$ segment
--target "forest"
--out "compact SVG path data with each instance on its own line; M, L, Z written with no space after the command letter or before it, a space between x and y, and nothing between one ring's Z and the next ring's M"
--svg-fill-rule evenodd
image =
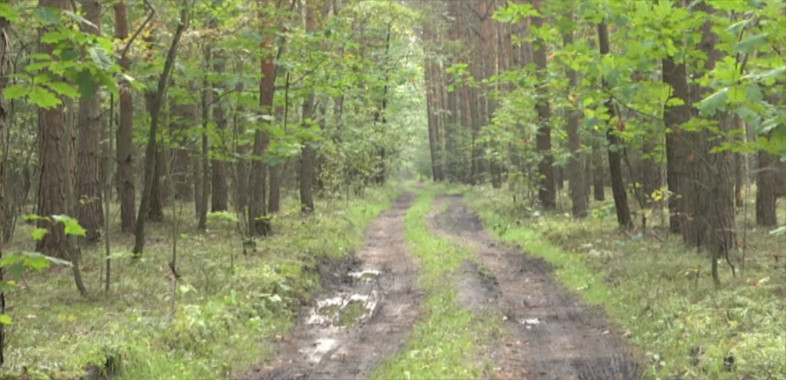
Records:
M0 0L0 379L453 379L492 378L538 380L786 380L786 203L786 132L786 0Z

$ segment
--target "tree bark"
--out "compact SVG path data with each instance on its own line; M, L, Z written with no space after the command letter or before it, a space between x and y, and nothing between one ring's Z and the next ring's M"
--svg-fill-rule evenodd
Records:
M227 122L225 111L222 100L218 98L225 89L224 84L220 82L213 86L218 89L214 94L215 103L213 109L213 118L217 129L218 135L222 137L219 141L214 142L213 149L216 156L212 161L212 186L211 209L213 212L228 211L228 193L226 173L226 160L223 158L229 154L224 142L223 136L226 136ZM226 58L223 53L217 52L214 57L213 72L219 74L224 74L226 67Z
M777 170L775 166L775 162L776 158L767 152L761 151L758 154L758 167L756 179L757 188L756 201L756 220L758 225L771 227L777 225L777 220L776 205L777 201L776 182Z
M669 84L672 88L671 99L676 99L682 101L683 105L666 106L664 110L664 120L666 131L667 184L670 195L668 199L669 215L669 228L671 232L678 233L682 231L686 216L684 207L685 191L685 185L688 169L686 165L690 149L686 145L686 132L682 130L681 126L691 119L691 107L689 101L689 91L687 79L687 68L685 62L676 62L673 57L667 57L662 62L662 79L664 83Z
M103 226L103 212L100 171L101 158L99 141L102 127L99 90L88 99L84 95L79 100L78 123L78 139L76 189L77 202L76 207L76 218L86 231L86 241L95 242L99 236L99 231ZM85 18L94 25L82 24L82 30L89 34L101 35L101 4L96 0L81 0L82 9L85 13Z
M0 261L3 257L3 251L5 244L5 233L7 221L6 196L6 186L5 157L6 153L5 140L5 136L7 124L7 106L4 95L9 79L9 71L11 67L11 56L13 47L10 21L0 16ZM5 325L0 324L0 367L5 363L5 338L6 334ZM5 293L0 290L0 314L6 314ZM2 267L0 269L0 283L5 280Z
M572 215L577 218L582 218L587 216L588 204L588 199L585 192L581 140L579 129L580 111L576 108L571 107L567 111L566 130L568 138L568 147L571 155L567 170L568 170L570 193L572 205ZM569 81L568 90L568 98L571 98L570 93L578 87L577 73L573 70L567 67L567 76ZM563 41L565 48L573 43L573 32L571 31L563 34Z
M133 89L127 81L123 80L119 85L119 110L118 127L116 140L117 148L116 156L117 164L117 183L121 212L121 227L123 232L131 232L136 222L135 203L134 156L133 137ZM125 1L121 1L114 5L115 19L115 38L124 42L129 37L129 33L127 9ZM130 68L130 60L126 54L120 57L119 64L126 73Z
M189 2L185 0L182 5L180 21L177 27L168 51L167 56L163 70L159 77L156 92L151 94L150 110L151 122L145 158L144 187L135 227L135 244L132 251L135 258L140 257L143 251L145 242L145 224L150 205L150 199L153 187L153 183L158 181L155 173L157 164L156 160L157 152L157 133L161 106L164 100L169 78L176 59L178 46L182 35L189 21Z
M67 153L66 144L72 144L72 141L66 141L66 116L65 105L61 105L46 109L39 108L38 113L39 135L39 155L40 159L37 215L42 216L63 215L67 214L67 188L73 185L71 173L64 170L64 162L71 159ZM48 255L65 259L69 259L68 244L62 225L46 220L37 220L37 228L47 228L47 232L43 239L37 243L37 250ZM39 7L48 7L63 10L70 10L70 2L66 0L39 0ZM39 47L39 53L50 55L53 51L53 46L40 42ZM39 33L39 37L45 33L47 29L42 29Z
M266 211L266 196L267 188L266 183L268 166L261 160L270 143L269 135L260 127L255 131L253 149L253 157L249 177L249 204L248 223L250 236L266 236L272 231ZM273 37L266 32L261 45L261 50L266 53L261 59L260 66L261 78L259 84L259 98L260 112L270 115L273 107L275 84L275 70L273 52ZM262 29L269 23L265 18L265 12L264 7L268 5L268 0L260 0L258 14L260 25ZM263 125L268 122L262 121Z
M614 108L612 99L608 99L605 104L609 117L609 123L606 134L609 145L608 149L609 169L610 176L618 223L623 229L629 229L633 227L631 216L627 199L627 194L623 180L621 164L621 151L623 148L623 143L612 126L616 118L618 124L622 123ZM602 55L606 55L610 53L610 48L607 25L604 21L597 25L600 53ZM603 83L603 88L608 87L604 78Z
M713 150L729 139L723 135L730 129L730 117L720 113L713 118L721 131L719 135L707 128L700 132L693 132L688 135L688 144L693 149L688 159L690 171L685 207L688 217L683 229L683 239L686 244L709 250L712 254L712 275L715 283L719 285L717 259L724 256L728 258L728 254L736 245L736 233L734 217L734 195L733 158L730 151L717 152ZM721 59L722 53L715 48L720 38L713 32L710 17L714 10L707 4L701 1L695 9L707 13L707 18L702 28L702 37L699 47L707 56L704 67L698 69L694 76L697 80L714 69L716 62ZM695 92L699 99L709 93L710 89L700 87L697 83Z
M540 82L538 87L536 109L538 116L538 125L536 139L536 145L537 151L541 157L538 167L539 183L538 198L543 208L548 210L556 208L556 194L554 172L554 160L551 148L551 111L548 98L548 90L546 86L548 78L547 69L547 48L545 40L536 39L533 54L533 59L539 71L538 77ZM532 25L540 29L543 25L543 17L532 17ZM541 0L533 0L533 4L539 11L542 7Z

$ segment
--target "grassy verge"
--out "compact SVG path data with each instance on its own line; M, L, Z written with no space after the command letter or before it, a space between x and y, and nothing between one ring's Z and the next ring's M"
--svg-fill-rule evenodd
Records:
M433 211L433 200L438 188L431 187L418 191L418 198L406 216L406 234L411 253L418 258L421 270L420 282L428 297L423 306L424 315L416 325L405 349L378 369L371 378L378 379L394 378L399 379L457 379L478 378L482 376L488 364L479 359L482 355L482 349L496 324L488 318L463 309L456 302L455 282L465 260L475 260L473 252L448 240L437 237L430 231L426 217Z
M618 232L614 216L599 209L588 218L577 222L566 215L552 215L528 218L511 206L510 197L500 191L478 187L468 192L469 204L480 214L485 226L503 241L520 246L529 253L544 258L556 267L556 276L568 288L576 291L588 302L602 306L628 339L639 349L645 369L644 379L678 379L685 380L728 379L767 380L782 379L786 371L786 312L783 307L786 294L786 279L771 254L783 251L783 247L764 231L750 231L746 273L732 277L730 271L723 270L723 288L715 290L709 272L709 260L705 256L683 248L677 237L651 238L638 234L631 236ZM734 358L733 369L728 364L730 356Z
M137 379L213 379L231 377L234 372L266 358L270 353L270 341L292 325L296 308L319 287L317 267L320 260L347 256L362 244L364 230L377 214L389 206L396 193L392 188L368 190L366 197L348 203L318 204L316 214L302 217L294 200L286 205L274 222L274 236L257 241L257 252L242 255L240 239L226 222L213 222L205 234L195 234L192 215L185 215L178 246L181 277L178 286L176 316L170 320L171 281L168 266L171 238L170 224L151 224L145 256L136 264L127 259L113 260L112 292L104 297L101 284L103 261L100 245L83 251L83 274L94 299L82 299L74 288L69 269L57 268L42 274L28 276L20 289L7 295L13 324L8 327L6 362L0 377L14 377L25 370L30 378L80 378L88 364L113 373L114 378ZM119 252L131 246L131 237L116 237L113 248ZM22 226L15 241L24 241L30 227ZM230 252L234 252L234 270L230 270Z

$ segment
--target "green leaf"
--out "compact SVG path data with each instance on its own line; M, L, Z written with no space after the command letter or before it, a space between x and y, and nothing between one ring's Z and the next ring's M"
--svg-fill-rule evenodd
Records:
M21 18L21 13L14 7L9 4L3 3L0 6L0 18L4 18L9 21L13 23L17 22Z
M766 43L768 35L766 32L762 34L754 35L745 40L738 43L736 47L736 51L740 53L752 53L758 48Z
M44 228L37 228L32 231L31 236L33 240L38 241L42 241L46 234L47 234L48 230Z
M51 218L57 222L63 223L65 227L64 233L67 235L82 236L86 236L86 230L79 224L77 220L69 216L65 215L55 215Z
M37 20L45 25L52 25L56 24L60 22L60 13L58 9L49 7L37 7L34 12L34 16Z
M96 91L96 83L94 77L88 69L84 69L79 73L77 78L77 82L79 93L84 99L88 100L92 99Z
M88 53L93 62L102 70L109 70L112 68L113 62L107 55L103 47L99 46L93 46L88 49Z
M18 99L28 95L30 91L28 87L18 84L7 87L5 90L5 95L6 99L11 100Z
M62 103L55 94L40 86L35 86L30 90L29 97L31 102L42 108L49 109L56 107Z
M94 24L88 20L81 16L73 12L69 11L64 11L62 12L72 20L80 24L84 24L93 28L98 29L98 27Z
M719 109L723 109L725 108L729 93L729 86L717 91L711 95L704 99L699 103L700 114L705 117L714 115Z
M51 82L47 84L50 89L57 93L71 98L75 98L79 96L77 89L65 82Z
M9 316L5 314L0 314L0 324L4 325L8 325L12 324L12 318Z

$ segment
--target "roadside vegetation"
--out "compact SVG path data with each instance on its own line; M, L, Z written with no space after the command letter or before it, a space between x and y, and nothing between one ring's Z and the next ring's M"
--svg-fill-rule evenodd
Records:
M270 357L275 339L281 339L292 325L298 308L319 290L318 266L322 260L347 257L362 244L365 228L380 212L388 207L397 193L392 187L367 189L365 198L318 203L319 209L311 216L303 216L295 199L287 199L281 213L276 215L274 235L256 242L255 249L246 244L247 253L243 255L243 242L234 224L211 219L204 234L185 233L179 236L179 281L173 301L171 272L167 265L171 247L170 224L152 228L146 256L137 261L113 260L114 281L111 293L85 299L74 291L70 271L60 267L25 276L18 289L5 293L13 306L7 312L14 319L13 329L8 329L6 360L10 365L1 377L14 378L22 374L33 379L52 379L81 378L87 369L122 379L210 379L231 377L233 372ZM86 284L94 289L100 286L104 261L98 252L84 250L82 271ZM23 242L33 228L20 226L15 241ZM132 237L114 240L118 250L128 247ZM194 214L180 216L184 225L190 227ZM230 259L231 253L235 256L233 268Z
M456 282L461 274L461 269L465 262L477 260L472 251L445 238L439 237L432 232L428 223L428 216L434 212L434 197L444 187L432 185L415 190L419 196L405 217L405 231L411 254L417 258L421 269L420 283L428 296L422 307L423 316L415 326L408 343L401 353L381 366L371 378L378 379L464 379L488 376L491 364L484 357L484 346L488 345L492 336L497 333L500 326L496 320L487 315L479 314L461 308L456 299Z
M480 215L486 229L507 244L519 246L527 253L543 258L555 266L556 277L569 289L579 294L585 301L603 307L623 335L638 348L646 379L677 379L688 380L725 379L776 380L786 375L786 324L784 260L778 256L786 244L783 237L774 236L766 229L751 228L744 244L748 249L742 269L742 251L735 252L734 263L738 263L735 277L724 262L720 274L723 285L717 290L706 264L706 254L684 246L680 240L657 226L653 230L628 232L617 230L612 205L607 202L595 204L588 218L577 220L566 214L542 213L524 206L510 207L511 193L487 187L467 188L468 202Z

